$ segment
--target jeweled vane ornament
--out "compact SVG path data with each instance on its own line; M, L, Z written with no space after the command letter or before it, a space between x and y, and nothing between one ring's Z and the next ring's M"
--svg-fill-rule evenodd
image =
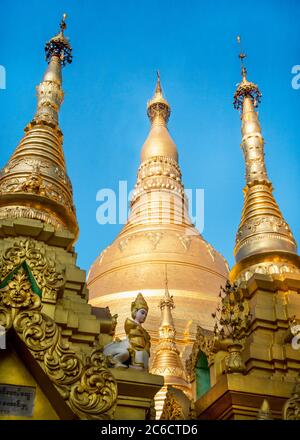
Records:
M47 42L45 46L46 60L49 63L52 57L54 56L58 57L62 66L72 63L72 48L67 37L64 36L64 32L67 26L66 23L67 14L64 13L60 25L60 32L55 36L48 42Z
M241 51L238 56L240 60L241 64L241 71L242 81L238 86L236 91L234 95L234 107L240 111L242 110L244 98L248 96L251 98L255 108L261 101L262 95L257 85L247 80L247 71L244 65L244 60L247 55ZM239 35L237 38L239 45L241 44L241 39Z

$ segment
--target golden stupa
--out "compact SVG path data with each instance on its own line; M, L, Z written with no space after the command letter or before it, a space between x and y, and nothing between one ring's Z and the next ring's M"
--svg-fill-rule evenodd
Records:
M197 324L207 328L212 328L211 312L215 311L220 285L224 284L228 274L228 266L225 260L210 244L206 242L192 223L188 214L188 202L181 179L177 148L168 131L167 124L171 112L170 107L163 95L159 75L154 96L148 103L147 108L151 126L150 132L142 148L140 165L131 203L131 211L127 223L113 243L104 250L92 265L88 275L89 303L96 308L109 304L112 314L119 314L117 332L117 336L123 336L124 331L121 326L128 313L128 305L139 291L145 295L149 304L149 316L147 320L147 328L152 338L155 347L158 340L158 330L160 322L159 302L164 292L166 264L168 273L169 286L176 300L177 307L174 313L174 321L177 332L177 343L182 352L193 340Z

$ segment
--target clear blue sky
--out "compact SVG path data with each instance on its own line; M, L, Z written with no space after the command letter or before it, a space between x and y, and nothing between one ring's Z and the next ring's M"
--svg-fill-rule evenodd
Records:
M160 68L164 92L172 107L169 129L178 147L185 188L205 188L205 222L204 237L233 264L233 247L243 202L244 164L240 143L240 122L238 113L232 106L233 95L240 73L236 36L241 33L244 50L249 54L246 62L250 79L259 84L264 97L259 111L265 142L267 169L275 188L275 197L298 242L300 238L299 224L300 200L299 177L300 90L291 88L292 66L300 63L300 1L251 1L135 0L122 1L62 0L1 0L1 43L0 64L5 66L7 74L7 90L0 90L1 116L0 141L1 145L0 166L5 164L21 137L23 128L32 117L36 106L35 87L40 81L46 66L43 49L45 42L57 32L62 13L68 12L68 34L73 47L74 62L64 70L65 101L61 109L60 124L64 134L64 148L69 176L72 180L80 230L80 236L76 248L79 266L87 270L96 257L117 235L121 226L100 226L96 221L96 192L102 188L118 189L118 180L128 180L129 187L134 186L139 160L140 149L147 135L149 126L145 111L146 101L152 96L155 83L155 71Z

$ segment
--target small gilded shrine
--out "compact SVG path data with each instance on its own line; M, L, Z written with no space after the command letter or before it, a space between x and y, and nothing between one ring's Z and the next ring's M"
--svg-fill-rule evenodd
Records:
M274 198L272 183L267 173L264 156L264 140L256 109L262 98L257 85L249 81L244 63L245 54L240 54L242 78L234 95L234 107L239 111L242 124L242 146L246 168L243 211L236 237L234 267L230 270L225 260L198 232L188 215L188 202L183 186L177 147L166 127L172 110L163 93L159 73L154 95L147 105L150 131L141 151L141 158L128 221L113 243L100 254L87 274L77 266L74 246L79 233L71 181L68 176L63 150L63 135L59 123L59 112L63 100L62 69L72 62L72 47L65 34L67 18L64 14L58 33L45 46L47 69L37 88L37 109L20 142L0 174L0 419L159 419L163 420L210 419L300 419L300 263L295 239Z

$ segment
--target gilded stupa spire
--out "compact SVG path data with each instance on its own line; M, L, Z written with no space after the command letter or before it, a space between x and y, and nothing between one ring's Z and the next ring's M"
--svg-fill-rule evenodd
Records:
M168 287L167 270L167 264L165 270L166 275L164 296L161 298L159 306L161 311L161 321L159 329L159 339L157 351L155 353L151 369L151 373L165 376L165 385L170 385L187 390L188 386L186 380L186 376L176 344L176 332L172 315L172 311L175 307L173 297L170 295Z
M72 62L72 49L68 39L65 37L64 32L67 26L66 21L67 15L64 13L61 21L59 33L50 39L45 46L45 54L48 65L42 81L37 87L37 98L38 102L36 114L34 118L34 123L41 121L48 123L58 124L58 113L63 100L62 79L62 75L61 71L63 67Z
M246 168L246 186L244 190L244 204L241 221L237 233L234 253L237 264L232 272L233 279L243 270L248 270L248 277L252 274L250 267L255 271L255 267L260 266L260 271L279 273L283 268L292 269L293 263L287 265L288 261L297 259L297 250L296 243L288 225L284 219L274 198L272 184L267 174L264 155L264 141L256 108L260 102L262 96L258 86L247 79L247 71L244 65L245 53L240 53L242 81L238 84L234 97L234 107L241 112L242 128L242 141L241 146L244 153Z
M166 126L170 116L171 110L170 106L166 99L164 98L161 85L160 73L161 72L157 71L157 82L154 95L151 100L147 104L147 113L152 125L162 125Z
M150 296L148 328L152 339L152 354L160 340L159 358L170 356L170 369L164 371L171 371L179 363L177 376L183 374L182 366L176 349L169 349L174 343L174 329L171 306L166 306L166 302L172 304L171 299L163 297L161 304L161 317L157 306L161 299L165 276L165 263L172 278L172 291L176 294L178 310L175 322L182 351L186 354L186 341L191 341L194 336L194 327L202 322L201 311L209 309L214 312L217 302L216 287L225 282L228 275L226 261L202 237L192 222L189 215L188 200L184 190L176 146L169 133L167 123L170 113L170 106L164 95L161 78L158 74L153 96L147 105L147 113L150 119L150 129L142 150L135 187L131 194L130 211L127 222L112 244L104 250L92 266L87 281L92 306L105 306L108 302L114 313L118 313L120 322L127 317L127 298L134 298L137 291L151 292ZM117 337L123 337L124 331L119 324L116 329ZM169 332L173 339L160 339L164 332ZM197 306L200 311L196 318L194 313ZM165 322L169 325L162 325L159 338L159 326ZM162 368L159 360L157 368ZM161 350L164 344L167 350ZM167 297L169 289L164 292Z
M167 125L171 112L170 106L163 94L161 83L160 73L157 71L157 81L154 94L153 96L147 104L147 113L151 123L151 128L148 136L142 148L141 159L142 162L153 157L168 157L178 162L178 154L176 146L169 133Z
M37 108L34 118L25 128L25 134L7 164L0 173L0 218L28 218L38 220L51 225L56 229L64 229L72 233L76 240L78 233L78 228L73 200L71 182L66 173L66 168L62 146L63 136L58 124L58 113L63 100L62 78L61 69L72 61L72 49L68 39L64 34L66 27L66 14L64 14L60 26L60 32L46 43L45 52L48 65L42 81L37 87Z
M138 176L131 201L131 212L126 229L137 223L179 223L187 226L191 226L191 221L188 214L188 202L185 196L184 189L181 179L181 171L178 162L178 157L177 148L168 131L167 124L171 111L170 106L163 94L161 83L160 73L157 71L157 81L153 97L147 104L147 113L151 123L150 131L146 140L142 148L141 157L141 164L138 171Z

